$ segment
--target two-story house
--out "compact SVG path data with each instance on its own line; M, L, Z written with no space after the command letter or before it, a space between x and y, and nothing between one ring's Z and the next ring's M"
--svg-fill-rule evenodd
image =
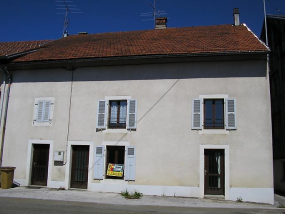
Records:
M10 60L3 70L13 76L9 94L9 101L4 141L3 165L15 166L15 180L22 185L37 185L52 188L77 188L100 192L139 191L146 195L182 196L187 197L204 197L208 195L221 195L227 200L236 200L241 197L245 201L273 203L273 178L269 83L267 75L267 54L269 50L246 25L237 23L225 25L175 28L158 27L158 29L126 32L75 35L49 42L32 52ZM160 26L166 23L159 19Z

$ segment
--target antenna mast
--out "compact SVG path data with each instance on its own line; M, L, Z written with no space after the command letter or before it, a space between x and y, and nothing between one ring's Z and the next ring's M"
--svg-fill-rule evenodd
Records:
M63 37L67 37L69 35L67 31L67 30L69 26L69 21L68 14L75 13L84 13L78 10L81 10L76 8L77 5L73 5L69 4L74 2L72 1L70 1L62 0L60 1L56 1L57 3L61 3L63 4L58 4L56 9L63 10L65 10L65 12L60 12L56 14L65 14L65 17L63 27L63 34L62 32Z
M146 21L153 20L154 22L154 28L156 25L156 17L161 15L165 15L168 14L163 11L157 10L156 6L156 2L159 0L153 0L153 4L149 1L151 0L144 0L147 5L153 10L153 12L141 13L140 17L141 16L153 16L153 19L146 19L142 21Z

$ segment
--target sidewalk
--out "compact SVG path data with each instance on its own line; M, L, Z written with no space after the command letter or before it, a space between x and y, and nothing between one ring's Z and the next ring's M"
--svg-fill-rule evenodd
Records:
M139 199L127 199L123 198L120 194L112 193L103 193L91 192L84 190L63 190L43 188L39 189L32 189L25 187L16 187L18 188L6 189L0 189L0 197L27 198L47 200L75 201L80 202L85 202L105 204L130 205L139 205L162 206L169 206L188 207L229 208L241 208L270 209L274 209L278 208L281 204L285 206L285 197L279 195L275 195L275 205L262 204L242 202L226 201L221 199L213 198L202 199L198 198L186 198L174 197L152 196L144 196Z

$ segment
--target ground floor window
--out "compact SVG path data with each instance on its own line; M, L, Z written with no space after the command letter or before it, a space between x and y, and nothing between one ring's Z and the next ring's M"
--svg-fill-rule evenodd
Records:
M122 179L124 178L124 174L125 156L125 147L123 146L107 146L106 149L107 154L106 157L106 178L117 179Z
M93 178L101 180L104 179L120 179L128 181L132 180L133 181L135 180L136 168L136 151L135 146L121 146L108 145L104 146L96 146L95 149L94 167L93 172L94 173Z

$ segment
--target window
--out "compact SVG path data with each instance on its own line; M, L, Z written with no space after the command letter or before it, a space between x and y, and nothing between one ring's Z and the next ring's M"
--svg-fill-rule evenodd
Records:
M95 149L94 172L93 178L101 180L105 178L106 179L123 179L128 181L131 180L135 180L135 146L106 146L106 155L104 146L96 146ZM108 170L111 165L115 172L116 173L109 173L113 170ZM105 170L104 167L104 161L105 163Z
M204 129L224 129L224 100L222 99L205 99L204 102Z
M133 99L128 99L126 100L99 100L98 102L97 115L97 122L96 126L97 130L103 130L107 128L110 129L128 129L135 130L136 128L136 119L137 105L137 101Z
M126 128L127 107L127 101L109 101L109 112L108 127L111 128Z
M34 106L33 125L35 126L51 126L52 124L53 116L53 112L54 98L46 97L44 98L37 98L36 97Z
M232 99L224 98L225 99L217 98L218 99L212 98L201 98L197 99L192 99L192 130L213 129L219 129L236 130L236 100Z
M107 152L106 163L106 174L105 178L118 179L123 179L124 173L124 169L125 151L125 147L123 146L107 146L106 148ZM109 173L117 170L112 170L115 168L120 168L114 173ZM113 169L110 169L111 168Z

